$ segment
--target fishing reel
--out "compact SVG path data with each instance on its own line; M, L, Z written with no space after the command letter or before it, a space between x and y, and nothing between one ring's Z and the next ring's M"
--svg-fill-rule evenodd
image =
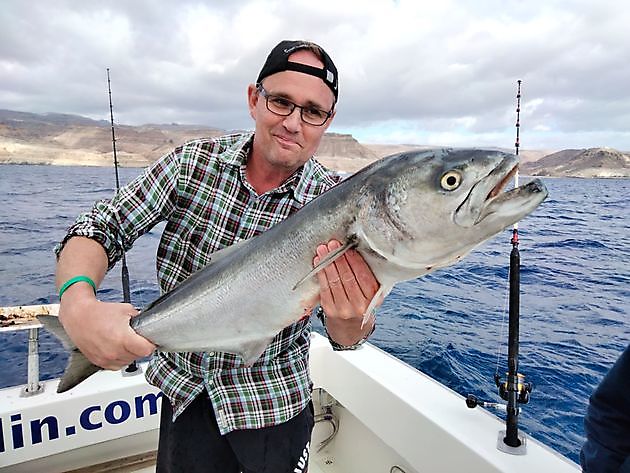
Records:
M499 390L499 395L503 400L508 401L509 393L511 391L517 391L517 401L521 404L527 404L530 398L530 394L533 389L533 384L529 382L525 383L525 375L517 372L516 379L516 389L510 389L509 380L509 374L506 372L506 379L503 383L498 373L495 373L494 378L495 383Z
M530 394L533 389L533 383L524 383L525 375L518 373L517 375L516 392L518 393L516 399L519 404L527 404L530 398ZM490 408L505 412L507 411L507 405L500 403L479 400L476 396L469 394L466 399L466 406L472 409L478 406L486 408ZM499 395L503 400L508 401L509 399L509 385L507 380L503 382L498 373L495 373L494 378L495 383L499 390ZM507 372L505 377L509 379Z

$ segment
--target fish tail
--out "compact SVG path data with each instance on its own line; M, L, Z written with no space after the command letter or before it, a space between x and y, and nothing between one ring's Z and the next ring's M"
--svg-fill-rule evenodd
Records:
M60 340L63 345L70 353L70 357L64 373L60 381L57 389L57 393L62 393L71 389L98 371L103 369L89 361L74 344L65 331L57 316L47 315L37 315L37 318L47 330Z

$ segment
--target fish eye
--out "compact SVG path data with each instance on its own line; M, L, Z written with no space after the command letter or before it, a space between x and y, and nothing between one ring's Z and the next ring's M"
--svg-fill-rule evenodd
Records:
M440 184L443 189L448 191L452 191L456 189L460 186L462 178L460 173L456 171L448 171L441 177Z

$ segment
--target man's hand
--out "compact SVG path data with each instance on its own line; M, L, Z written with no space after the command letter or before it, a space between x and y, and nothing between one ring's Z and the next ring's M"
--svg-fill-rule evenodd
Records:
M371 301L379 289L380 284L363 258L356 250L350 249L333 263L317 274L320 286L320 302L326 316L326 324L329 335L340 345L353 345L370 333L373 327L373 318L361 328L363 317ZM327 254L342 246L337 240L332 240L326 245L317 246L317 255L314 260L314 264L318 264Z
M105 369L116 370L126 366L134 360L151 354L155 348L151 342L136 333L129 325L129 320L139 312L129 304L121 303L108 303L99 301L94 297L91 286L76 284L65 292L59 312L59 318L68 335L84 355L93 363Z
M93 363L102 368L115 370L123 367L138 358L150 355L155 348L153 344L133 331L129 324L130 318L138 313L130 304L116 303L106 303L98 301L91 286L83 282L72 285L64 292L59 311L59 319L68 335L81 352ZM104 248L97 242L89 238L76 236L70 239L66 244L58 260L56 280L58 288L75 275L85 275L91 278L98 286L105 276L108 262Z

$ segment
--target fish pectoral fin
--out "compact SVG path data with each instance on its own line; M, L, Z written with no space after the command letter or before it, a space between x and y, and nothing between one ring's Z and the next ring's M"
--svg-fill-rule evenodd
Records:
M293 290L297 289L300 285L326 267L331 264L340 257L347 251L352 248L356 247L358 243L356 236L352 235L345 244L333 251L328 254L305 276L297 282L293 288Z
M41 322L45 329L52 333L55 337L59 339L63 345L70 353L70 357L66 368L57 388L57 393L62 393L71 389L98 371L102 370L102 368L90 362L74 344L67 334L57 316L47 315L37 315L37 319Z
M364 313L361 325L361 330L368 321L375 318L375 311L376 307L382 303L385 297L389 294L393 287L393 285L381 285L378 290L373 297Z

